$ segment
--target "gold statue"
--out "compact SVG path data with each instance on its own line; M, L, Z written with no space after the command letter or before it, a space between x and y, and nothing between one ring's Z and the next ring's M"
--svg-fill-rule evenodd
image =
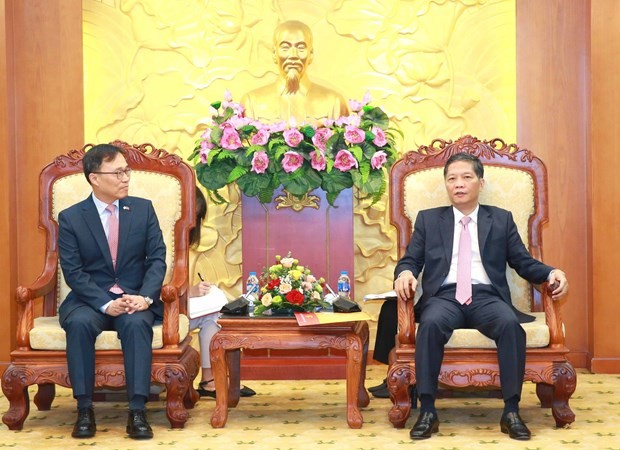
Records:
M293 117L298 121L314 122L326 118L336 118L349 113L347 103L342 95L331 89L311 81L307 75L307 67L312 61L314 55L313 50L313 37L310 28L302 22L292 20L281 23L274 31L273 44L273 60L279 67L280 77L276 82L253 90L243 96L241 102L246 111L246 116L261 120L267 120L271 121L278 119L289 121Z

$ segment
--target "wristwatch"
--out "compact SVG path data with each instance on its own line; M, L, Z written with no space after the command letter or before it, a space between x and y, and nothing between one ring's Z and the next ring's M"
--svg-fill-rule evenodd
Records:
M143 297L148 306L152 305L153 303L153 299L149 298L151 297L145 296Z

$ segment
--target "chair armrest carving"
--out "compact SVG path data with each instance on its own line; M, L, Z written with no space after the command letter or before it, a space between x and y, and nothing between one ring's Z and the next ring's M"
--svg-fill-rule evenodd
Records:
M565 341L563 331L563 323L561 315L561 305L559 301L554 301L551 297L552 290L550 285L545 282L542 290L543 302L546 322L549 328L550 334L550 348L564 347Z
M397 300L398 324L398 333L397 337L400 348L413 348L415 345L415 329L416 325L415 322L414 303L413 298L405 300L399 298Z
M35 282L28 286L19 286L16 291L16 301L18 305L18 318L16 334L16 342L18 350L26 350L30 348L29 337L29 333L32 329L34 325L34 300L38 298L47 296L52 293L56 285L57 277L57 261L58 255L56 251L51 251L47 253L43 271L35 281Z

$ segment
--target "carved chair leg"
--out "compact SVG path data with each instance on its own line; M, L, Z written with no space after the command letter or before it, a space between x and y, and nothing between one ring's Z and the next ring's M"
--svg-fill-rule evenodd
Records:
M33 400L39 411L46 411L50 410L53 401L55 397L55 384L49 383L39 384L37 393L35 395Z
M388 388L393 405L388 414L388 418L395 428L403 428L410 414L412 404L410 396L410 385L414 377L408 364L395 363L388 371L387 382Z
M541 408L550 408L552 407L554 392L554 386L543 382L536 383L536 393L541 403Z
M166 414L172 428L183 428L190 415L185 406L185 397L191 382L189 377L182 366L173 366L166 369Z
M553 371L554 387L555 385L552 407L552 414L556 422L557 427L561 428L570 425L575 419L575 415L569 406L569 400L576 388L576 374L572 365L568 362L564 362L559 364L554 365Z
M10 365L5 372L2 379L2 390L4 394L9 402L9 408L2 418L3 423L11 430L22 430L25 421L29 413L30 407L28 388L28 377L24 368Z

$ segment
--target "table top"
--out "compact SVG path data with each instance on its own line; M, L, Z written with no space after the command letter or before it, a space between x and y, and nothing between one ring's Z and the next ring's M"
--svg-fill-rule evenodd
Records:
M368 324L364 321L357 321L329 323L299 327L297 320L294 316L254 316L232 315L222 314L218 320L218 323L221 327L221 331L241 331L248 332L249 330L256 331L282 331L293 330L297 332L304 332L324 334L336 334L353 332Z

